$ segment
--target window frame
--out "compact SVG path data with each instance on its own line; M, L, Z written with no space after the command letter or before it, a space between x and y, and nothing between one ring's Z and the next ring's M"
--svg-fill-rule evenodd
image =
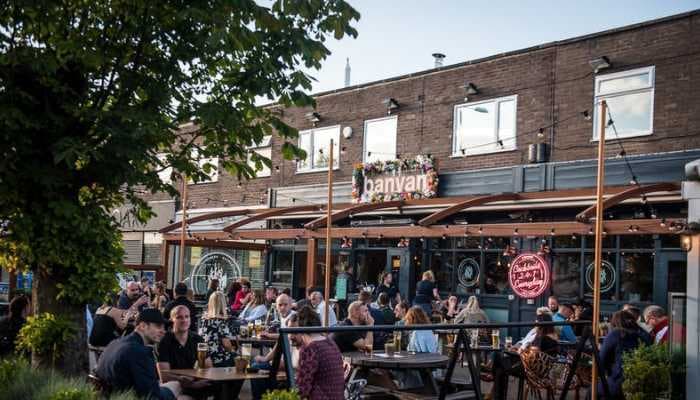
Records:
M338 147L340 150L340 125L333 125L331 126L318 127L301 131L299 133L298 146L303 149L301 146L301 141L303 136L309 134L311 135L311 152L307 152L307 160L309 163L310 167L300 169L301 161L296 163L296 169L295 173L300 174L328 171L330 167L313 168L314 161L315 145L315 132L320 131L334 129L335 140L334 147ZM337 166L333 166L333 170L338 170L340 167L340 151L339 153L334 155L334 163L337 162Z
M207 173L209 179L195 182L190 178L188 176L188 185L199 185L206 184L217 183L219 179L220 168L219 157L200 157L199 152L197 148L193 148L191 151L192 157L197 161L199 170L202 170L204 165L208 163L213 165L214 169L208 174Z
M255 152L259 154L261 150L262 151L269 150L270 154L269 158L272 160L272 135L265 135L260 142L247 147L249 153L246 160L248 166L255 170L255 164L251 162L251 152ZM255 178L264 178L272 176L272 170L273 166L269 168L263 165L263 169L255 172ZM267 157L266 154L262 156ZM267 170L265 174L265 169Z
M477 101L458 104L454 106L453 115L452 150L451 157L463 157L504 152L517 150L517 134L518 130L517 117L517 100L518 94ZM514 120L513 139L506 139L502 148L494 148L486 146L481 146L484 150L468 150L463 154L461 149L457 148L458 138L458 129L459 119L458 114L461 109L469 107L473 107L482 104L495 103L495 113L493 125L493 144L500 140L504 140L499 137L500 119L500 103L513 101L514 107Z
M368 162L367 142L368 134L368 124L392 119L396 120L396 127L394 131L394 149L393 154L395 155L391 158L384 159L381 161L393 160L397 159L398 139L398 115L389 116L365 120L363 124L363 140L362 159L364 164Z
M655 65L638 68L596 76L594 80L593 125L591 142L596 142L600 139L598 132L600 128L599 119L600 101L602 100L643 93L650 93L651 97L650 101L649 124L649 129L631 134L621 134L617 136L608 134L606 127L606 141L639 137L653 135L654 127L655 71ZM615 92L599 93L601 83L608 81L636 75L646 74L648 74L648 81L646 86L633 89L627 89Z

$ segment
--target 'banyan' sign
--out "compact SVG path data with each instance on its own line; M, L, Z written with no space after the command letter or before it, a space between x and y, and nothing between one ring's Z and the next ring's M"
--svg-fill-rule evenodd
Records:
M414 158L379 161L355 165L353 173L352 191L351 195L355 203L415 199L435 197L437 193L438 181L439 180L432 156L419 155Z
M374 193L386 193L419 192L425 192L427 189L427 175L423 174L412 174L390 175L383 175L365 178L364 187L364 192L370 196Z
M535 298L541 295L550 284L550 268L546 261L541 257L533 253L522 253L512 261L509 272L509 282L511 287L515 294L523 298Z

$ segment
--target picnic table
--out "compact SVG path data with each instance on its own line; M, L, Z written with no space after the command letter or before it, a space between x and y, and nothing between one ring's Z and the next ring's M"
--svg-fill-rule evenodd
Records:
M343 356L349 358L353 369L350 380L352 381L358 373L368 373L369 369L376 368L390 370L414 370L418 371L423 381L432 392L432 394L438 394L439 390L432 373L432 369L446 368L449 360L447 356L435 353L419 353L402 351L389 355L383 352L376 352L368 354L361 352L344 353Z

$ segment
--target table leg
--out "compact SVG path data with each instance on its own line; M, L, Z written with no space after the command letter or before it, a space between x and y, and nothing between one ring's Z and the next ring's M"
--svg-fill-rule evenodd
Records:
M232 394L230 382L222 382L220 387L219 396L217 396L217 400L231 400L232 396Z
M428 369L422 369L419 371L424 384L429 386L432 392L431 394L435 395L439 394L439 390L436 382L432 373L432 370Z

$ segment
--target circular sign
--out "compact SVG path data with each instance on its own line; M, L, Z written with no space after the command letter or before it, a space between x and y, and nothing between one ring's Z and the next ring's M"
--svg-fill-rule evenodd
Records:
M603 260L601 265L600 278L600 288L601 292L606 292L610 290L615 286L616 280L616 272L614 267L609 261ZM586 283L592 291L594 284L594 261L587 266L586 271Z
M206 294L209 282L213 279L219 279L219 290L224 290L227 286L229 282L238 279L241 275L240 268L235 259L228 254L221 252L212 252L203 257L197 266L194 267L189 278L190 284L195 294Z
M542 294L550 284L550 268L546 261L538 255L533 253L522 253L515 258L512 262L509 271L509 282L512 289L517 295L523 298L535 298Z
M462 260L458 266L457 274L460 285L469 288L474 286L478 284L479 280L480 272L480 268L479 264L475 259L471 258L467 258Z

